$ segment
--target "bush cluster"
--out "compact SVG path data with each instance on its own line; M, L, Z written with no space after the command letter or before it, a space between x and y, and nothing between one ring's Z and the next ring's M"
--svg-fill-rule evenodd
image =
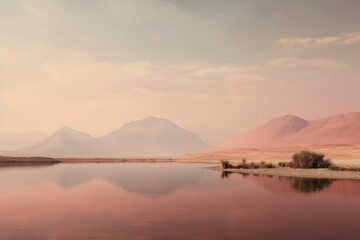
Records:
M221 160L222 168L225 169L251 169L268 168L275 168L275 165L271 163L260 162L262 163L259 163L261 164L252 162L248 164L246 159L243 159L241 163L237 165L233 165L228 162L230 161Z
M332 165L331 164L330 160L324 159L324 155L322 154L317 153L309 151L303 151L293 155L292 162L290 162L288 166L290 167L297 168L309 169L314 168L328 168Z
M299 168L304 169L324 168L328 168L332 166L332 164L330 160L324 159L324 155L322 154L317 153L309 151L301 151L301 152L294 154L291 162L280 162L277 164L281 167Z

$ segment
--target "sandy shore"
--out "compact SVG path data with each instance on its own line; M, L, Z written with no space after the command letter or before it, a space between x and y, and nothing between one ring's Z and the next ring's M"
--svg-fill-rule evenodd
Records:
M296 169L285 167L280 167L269 169L223 169L220 165L218 166L207 167L209 169L217 171L236 172L250 174L263 175L291 177L308 178L334 179L351 180L360 180L360 172L346 171L334 171L327 169Z

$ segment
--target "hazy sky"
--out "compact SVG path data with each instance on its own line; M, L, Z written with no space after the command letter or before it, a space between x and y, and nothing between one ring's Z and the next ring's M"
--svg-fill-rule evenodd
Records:
M279 115L292 114L311 119L349 111L360 111L360 13L360 0L159 0L0 0L0 128L17 132L29 129L38 129L49 133L65 124L97 136L120 127L123 123L152 115L167 118L182 126L194 129L248 129Z

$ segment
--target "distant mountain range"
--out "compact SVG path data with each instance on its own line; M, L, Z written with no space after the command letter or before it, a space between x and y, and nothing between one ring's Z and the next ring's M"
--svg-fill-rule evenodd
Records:
M64 127L42 140L23 148L14 151L2 153L3 155L24 156L69 157L174 157L185 153L201 151L209 147L196 135L182 128L169 120L153 117L149 117L144 119L124 124L121 128L117 130L98 138L93 137L88 134L78 131L69 127Z
M0 151L6 151L4 150L10 151L18 149L27 146L43 139L48 136L48 135L40 131L32 130L27 131L20 133L14 133L2 130L0 130Z
M49 136L38 132L34 132L16 136L12 134L0 131L0 155L15 156L73 157L174 157L189 153L205 152L207 154L215 152L231 152L240 149L259 148L257 149L276 148L293 146L338 145L360 145L360 112L352 112L315 120L309 121L297 116L287 115L276 118L255 129L243 132L234 138L213 148L209 148L197 135L182 128L169 120L153 117L127 123L119 129L97 138L65 126ZM15 142L20 149L6 149L6 145ZM35 141L37 143L29 144ZM29 145L24 147L25 143Z
M268 148L290 146L322 145L325 144L348 145L360 145L360 112L351 112L316 120L308 121L297 116L287 115L274 119L255 129L245 132L230 140L210 150L211 151L226 151L244 148Z

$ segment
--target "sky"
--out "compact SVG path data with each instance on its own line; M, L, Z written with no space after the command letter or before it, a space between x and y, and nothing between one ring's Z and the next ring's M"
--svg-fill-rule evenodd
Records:
M310 120L340 113L360 110L360 81L359 77L360 61L360 1L354 0L273 0L76 0L0 0L0 129L16 132L35 129L50 133L65 125L98 136L121 127L123 123L151 116L163 117L198 133L240 131L253 128L275 117L287 114L297 115Z

